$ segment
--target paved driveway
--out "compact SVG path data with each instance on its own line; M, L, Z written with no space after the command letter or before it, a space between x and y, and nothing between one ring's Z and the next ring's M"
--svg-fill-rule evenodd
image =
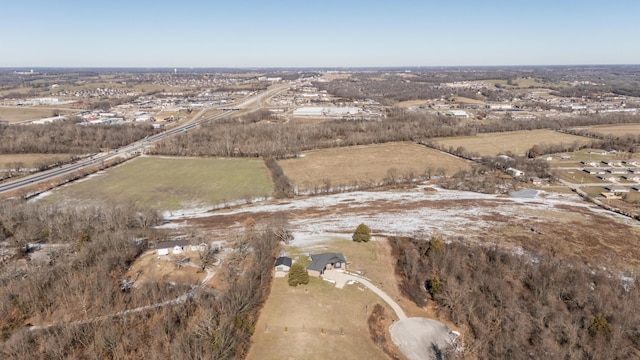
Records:
M346 283L350 281L355 281L365 286L375 293L393 309L399 319L390 327L391 339L409 360L416 360L441 359L442 351L452 346L455 338L449 328L445 325L435 320L424 318L407 317L402 308L389 296L383 291L374 285L369 280L353 275L335 270L326 270L323 275L324 279L335 282L337 288L343 288Z
M376 294L390 306L394 311L399 319L408 318L401 307L389 296L383 291L374 285L369 281L363 278L335 270L326 270L323 275L324 279L335 281L336 287L341 288L349 281L354 281L360 283L368 288Z

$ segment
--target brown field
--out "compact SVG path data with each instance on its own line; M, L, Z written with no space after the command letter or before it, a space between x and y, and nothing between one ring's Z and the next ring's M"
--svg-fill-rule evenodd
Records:
M10 123L14 123L19 122L30 120L36 120L53 116L53 109L49 108L21 107L8 107L0 106L0 121L6 121ZM65 114L69 114L69 111L59 111L60 113Z
M631 135L640 135L640 124L617 124L613 125L602 125L587 127L581 127L576 129L584 130L605 135L622 136L630 134Z
M583 137L565 134L560 133L548 130L532 130L530 131L520 131L497 133L483 133L472 136L445 138L439 138L434 140L439 144L447 148L451 147L455 148L462 147L468 152L477 153L483 156L494 156L509 151L517 155L523 155L534 145L557 144L571 144L575 142L584 143L588 143L592 140Z
M346 186L365 183L378 183L388 176L390 169L395 169L396 175L403 176L412 171L416 177L431 169L434 174L439 169L443 170L446 175L451 175L463 169L468 169L471 165L466 161L417 144L408 143L394 143L315 150L304 153L304 157L294 159L284 160L279 162L285 173L300 190L308 190L320 186Z
M428 104L432 101L430 100L409 100L407 101L403 101L396 104L396 106L401 107L408 108L408 107L424 105Z
M21 167L30 168L38 167L41 163L54 163L58 161L63 161L68 159L71 155L63 154L0 154L0 169L14 168L16 163L22 163Z
M474 99L466 97L457 96L453 99L456 103L475 104L481 105L485 104L485 102L481 100Z

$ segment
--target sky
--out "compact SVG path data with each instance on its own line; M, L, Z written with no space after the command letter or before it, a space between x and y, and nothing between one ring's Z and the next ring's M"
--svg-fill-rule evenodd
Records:
M380 1L326 0L322 1L236 0L188 0L176 1L154 0L0 0L0 67L238 67L372 67L630 64L640 64L640 20L640 1L634 0L520 0Z

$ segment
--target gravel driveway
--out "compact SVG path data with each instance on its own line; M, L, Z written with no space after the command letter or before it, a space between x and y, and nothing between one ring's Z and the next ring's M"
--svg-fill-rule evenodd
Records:
M396 345L409 360L442 359L442 353L448 348L453 345L453 340L456 336L452 336L450 329L443 324L435 320L424 318L412 317L399 320L390 327L391 338Z

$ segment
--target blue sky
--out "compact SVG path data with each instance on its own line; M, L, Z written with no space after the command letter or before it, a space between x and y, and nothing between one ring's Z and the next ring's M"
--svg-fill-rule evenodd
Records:
M640 64L640 20L640 0L593 1L589 0L522 1L518 0L386 1L303 1L254 0L222 1L186 0L181 1L145 0L78 1L0 0L0 67L341 67L400 66L532 65L563 64Z

